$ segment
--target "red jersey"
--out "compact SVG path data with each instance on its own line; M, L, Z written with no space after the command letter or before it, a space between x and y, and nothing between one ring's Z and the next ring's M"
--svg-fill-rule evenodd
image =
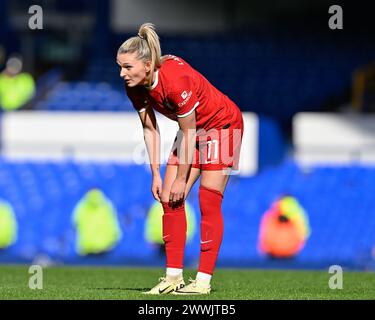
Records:
M142 85L134 87L126 87L126 92L134 107L139 112L143 112L147 107L151 107L172 120L177 121L177 117L185 117L195 111L196 119L196 126L197 130L202 128L207 131L210 129L221 129L229 124L236 121L238 118L240 111L233 101L214 87L204 76L194 69L182 59L176 56L168 55L162 58L162 64L155 74L155 81L149 89Z

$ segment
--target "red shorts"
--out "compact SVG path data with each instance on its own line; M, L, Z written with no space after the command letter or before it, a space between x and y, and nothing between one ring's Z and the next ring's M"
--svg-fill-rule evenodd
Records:
M201 130L197 130L197 139L192 162L192 167L201 169L202 170L220 170L230 168L234 170L238 170L239 165L240 151L244 127L243 120L241 112L238 112L238 115L235 120L219 129L211 129L207 131ZM176 136L167 164L170 165L179 165L178 152L178 147L180 142Z

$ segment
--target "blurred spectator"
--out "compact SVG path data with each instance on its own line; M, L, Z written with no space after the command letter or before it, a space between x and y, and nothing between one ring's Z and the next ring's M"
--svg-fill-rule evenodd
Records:
M35 92L35 83L33 78L29 73L22 72L23 63L21 57L14 55L7 60L5 68L0 75L0 106L2 110L9 111L19 109L29 102L33 96Z
M14 243L17 239L17 233L18 229L16 217L13 210L11 204L5 201L0 199L0 249L8 247Z
M265 253L274 258L290 258L296 256L303 248L307 239L310 235L311 231L309 225L308 217L305 211L299 203L297 199L291 196L283 196L275 202L272 206L263 216L261 221L259 239L259 248L262 253Z
M77 230L76 250L80 255L97 254L109 251L120 241L122 234L117 218L117 211L112 203L100 189L94 188L88 191L75 207L73 214L73 222Z

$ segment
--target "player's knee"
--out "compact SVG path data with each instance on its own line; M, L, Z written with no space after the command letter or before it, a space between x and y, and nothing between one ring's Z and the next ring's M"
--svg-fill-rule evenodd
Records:
M222 192L216 189L210 188L212 187L207 187L203 185L201 185L199 189L199 200L201 208L201 210L209 209L212 207L222 206L221 205L223 197L223 196Z

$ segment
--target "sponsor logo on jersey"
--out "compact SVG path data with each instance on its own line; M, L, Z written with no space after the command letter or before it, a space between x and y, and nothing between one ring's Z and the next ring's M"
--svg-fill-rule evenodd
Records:
M182 102L178 103L178 106L181 107L183 106L188 102L192 95L192 91L186 92L187 91L183 91L181 94L181 96L184 100Z
M183 91L181 95L182 98L185 99L186 99L186 98L188 95L189 94L185 91Z

